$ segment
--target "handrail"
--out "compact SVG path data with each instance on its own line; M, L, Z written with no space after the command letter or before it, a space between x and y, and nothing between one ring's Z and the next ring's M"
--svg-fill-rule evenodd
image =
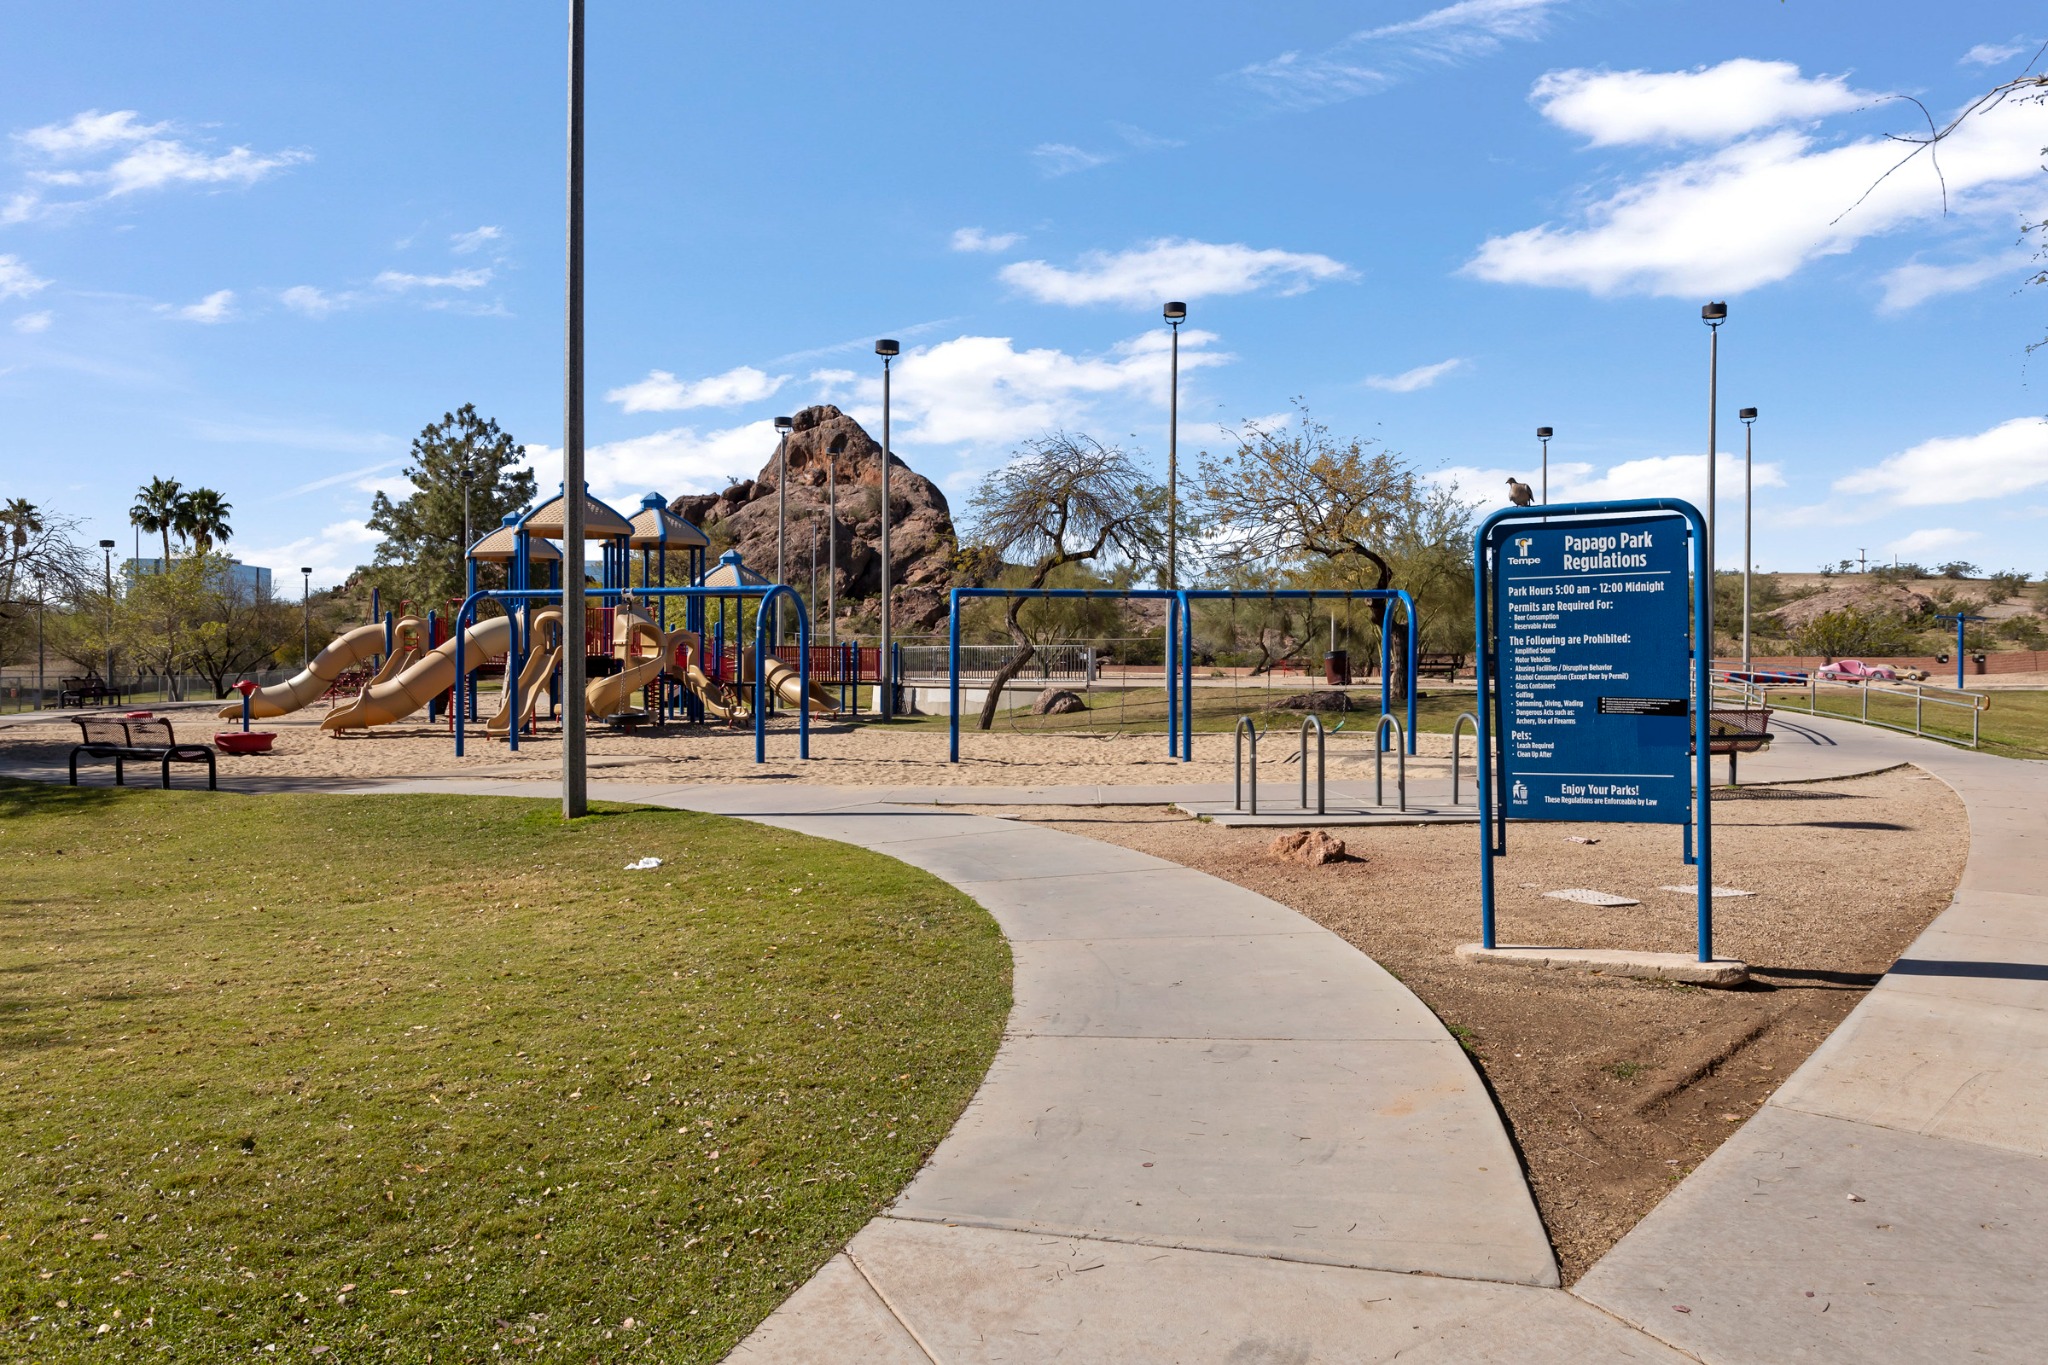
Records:
M1459 747L1459 726L1468 719L1472 724L1476 744L1479 724L1477 716L1470 712L1460 712L1454 720L1451 734L1452 762L1451 785L1451 803L1454 807L1459 804L1458 795L1461 751ZM1480 780L1480 775L1486 764L1486 755L1475 753L1475 783Z
M1307 760L1309 731L1312 726L1316 734L1317 799L1315 809L1318 815L1326 814L1326 733L1318 716L1309 714L1304 717L1300 728L1301 798L1300 803L1303 810L1308 809L1308 771Z
M1257 815L1257 752L1258 732L1251 715L1240 716L1234 737L1235 770L1233 804L1233 810L1244 810L1244 744L1245 736L1249 732L1251 755L1250 797L1250 814Z
M1390 712L1381 715L1374 734L1375 778L1375 806L1384 806L1383 778L1384 732L1386 725L1393 724L1397 733L1397 780L1398 810L1406 813L1405 759L1406 755L1405 736L1398 717Z
M1723 677L1718 684L1722 689L1739 689L1743 705L1772 706L1789 711L1800 710L1793 701L1804 692L1805 714L1853 722L1972 748L1981 748L1981 714L1989 708L1991 698L1983 693L1920 682L1850 679L1820 679L1817 670L1808 670L1803 689L1796 684L1784 685L1775 693L1766 686ZM1927 706L1970 712L1971 734L1967 740L1927 728ZM1873 684L1879 697L1890 695L1913 703L1914 717L1912 726L1870 717L1870 706ZM1859 703L1856 712L1821 711L1817 705L1822 686L1855 692Z

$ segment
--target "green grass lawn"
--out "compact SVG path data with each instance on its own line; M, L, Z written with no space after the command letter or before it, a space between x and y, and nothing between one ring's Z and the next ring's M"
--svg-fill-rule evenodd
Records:
M1054 716L1033 716L1025 709L997 713L991 733L1165 733L1168 724L1165 688L1098 688L1084 694L1090 705L1090 711ZM1262 727L1297 728L1304 712L1272 710L1272 702L1300 692L1300 688L1267 688L1255 678L1234 689L1197 685L1194 691L1194 732L1231 734L1242 715L1253 715ZM1421 732L1449 732L1458 713L1472 710L1476 701L1471 691L1430 690L1426 685L1419 689L1417 727ZM1323 714L1326 725L1344 718L1346 730L1370 730L1377 717L1379 690L1376 682L1346 688L1354 706L1366 708L1339 716ZM947 729L947 716L914 717L901 723L920 728ZM963 729L972 728L977 720L971 710L962 718ZM1396 700L1393 708L1406 724L1404 705Z
M0 1151L0 1353L13 1360L297 1360L718 1359L901 1187L954 1120L989 1065L1009 1003L1009 954L987 914L936 879L876 854L725 818L615 806L567 826L548 804L485 798L271 796L0 785ZM622 870L645 854L666 859L656 871Z
M2048 691L2004 689L1986 692L1990 706L1978 717L1982 750L1989 753L2028 758L2048 757ZM1912 730L1915 722L1915 708L1911 693L1896 693L1882 687L1868 688L1869 718ZM1967 742L1971 732L1971 716L1966 710L1929 703L1922 707L1920 723L1926 733ZM1819 714L1861 717L1864 698L1852 690L1824 689L1818 694ZM1772 704L1786 705L1787 714L1798 715L1806 709L1808 694L1793 689Z

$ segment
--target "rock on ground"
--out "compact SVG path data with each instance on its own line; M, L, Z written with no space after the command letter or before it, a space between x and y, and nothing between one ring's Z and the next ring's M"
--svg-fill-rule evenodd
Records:
M1066 714L1086 711L1090 708L1080 695L1070 690L1058 688L1046 688L1036 699L1031 708L1031 714L1040 716Z
M1341 861L1347 856L1345 843L1321 830L1311 829L1287 832L1277 835L1269 846L1269 854L1278 859L1297 861L1310 866L1320 866Z

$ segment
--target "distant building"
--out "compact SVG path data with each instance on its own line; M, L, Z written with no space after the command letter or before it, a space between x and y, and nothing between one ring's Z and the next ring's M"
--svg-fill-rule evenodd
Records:
M255 598L268 597L272 592L272 570L266 567L247 565L238 560L228 560L230 581L237 590ZM163 561L159 558L132 558L125 561L124 572L131 579L146 575L152 575L163 571Z

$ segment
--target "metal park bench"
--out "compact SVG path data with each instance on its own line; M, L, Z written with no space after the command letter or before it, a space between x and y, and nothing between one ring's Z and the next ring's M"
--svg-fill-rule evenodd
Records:
M1708 712L1710 753L1729 757L1730 785L1737 785L1737 763L1739 754L1756 752L1766 747L1773 738L1768 728L1772 708L1765 706L1744 707L1712 707Z
M1468 656L1461 652L1425 652L1418 654L1417 665L1417 675L1426 676L1441 671L1446 682L1454 682L1459 671L1468 666Z
M61 679L58 701L59 708L85 705L91 702L118 702L120 693L96 677L70 677Z
M76 717L83 741L71 750L69 758L70 785L77 786L79 757L108 758L114 762L116 785L125 786L124 763L129 760L160 763L162 788L169 789L172 762L205 763L208 790L217 790L217 774L214 750L203 744L178 744L168 719L136 719L113 716Z

